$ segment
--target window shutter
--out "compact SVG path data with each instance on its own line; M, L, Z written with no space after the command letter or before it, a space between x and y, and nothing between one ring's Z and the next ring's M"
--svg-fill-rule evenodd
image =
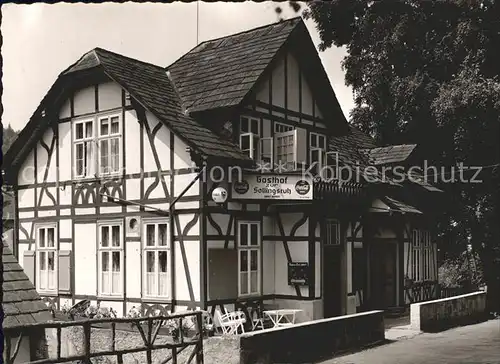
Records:
M58 268L59 292L64 293L71 294L71 278L72 274L71 269L71 262L72 252L69 250L61 250L58 254L59 255Z
M307 130L300 128L294 129L295 137L295 165L297 169L306 164L307 159Z
M28 250L23 252L23 269L25 273L28 277L31 282L35 285L35 276L36 252L33 250Z

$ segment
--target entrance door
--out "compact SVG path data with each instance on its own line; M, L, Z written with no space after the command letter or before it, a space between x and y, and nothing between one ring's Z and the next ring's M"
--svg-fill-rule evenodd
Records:
M337 316L341 315L341 251L340 246L331 246L325 245L323 252L323 293L324 315L325 318Z
M370 250L371 281L370 295L373 308L381 309L396 306L396 291L397 279L396 275L397 253L397 244L393 243L375 243L371 245Z

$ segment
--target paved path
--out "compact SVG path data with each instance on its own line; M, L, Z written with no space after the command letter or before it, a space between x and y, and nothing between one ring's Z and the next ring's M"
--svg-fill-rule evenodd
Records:
M500 364L500 319L495 319L478 324L461 327L434 334L424 333L407 340L403 340L391 343L356 353L324 361L322 364L418 364L422 363L429 364L453 364L457 363L470 364Z

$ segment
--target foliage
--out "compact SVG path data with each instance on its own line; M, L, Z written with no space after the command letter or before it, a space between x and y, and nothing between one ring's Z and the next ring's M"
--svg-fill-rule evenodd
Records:
M19 133L15 131L9 124L7 128L3 127L3 136L2 153L5 154L17 137Z
M470 256L465 253L460 256L461 257L450 258L444 261L439 270L439 282L441 286L446 288L467 287L480 287L483 283L482 271L478 254L471 254Z
M351 122L372 135L382 144L414 143L419 145L417 158L431 165L449 167L461 164L465 166L486 166L479 176L483 183L447 183L443 178L433 182L446 191L448 198L438 221L441 248L456 258L469 242L480 255L489 292L500 289L500 226L497 221L500 214L500 170L498 166L500 153L500 74L500 21L500 1L488 0L444 0L438 1L416 0L334 0L328 2L312 1L302 15L314 19L321 39L320 51L333 46L345 47L347 54L343 62L346 84L352 87L355 99L355 107L351 113ZM464 175L470 178L475 174L471 172Z

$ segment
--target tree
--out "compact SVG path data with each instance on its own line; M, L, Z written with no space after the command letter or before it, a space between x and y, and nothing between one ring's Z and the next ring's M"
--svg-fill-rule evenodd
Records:
M4 156L5 154L17 137L18 133L12 128L10 124L6 127L8 128L3 127L3 137L2 152Z
M434 182L447 191L450 199L438 224L442 241L469 241L480 255L488 288L490 304L500 307L500 233L498 221L500 214L500 145L500 66L500 0L373 0L334 0L327 2L317 1L309 3L303 15L314 19L321 38L320 51L333 46L346 46L347 54L343 62L346 84L353 88L355 104L350 116L353 124L372 135L383 144L415 143L419 145L420 159L436 166L457 167L461 162L465 166L485 166L480 175L481 183L449 183L449 175ZM465 245L457 247L450 244L447 249L455 248L457 254L464 251ZM474 174L470 170L465 176L470 178Z

